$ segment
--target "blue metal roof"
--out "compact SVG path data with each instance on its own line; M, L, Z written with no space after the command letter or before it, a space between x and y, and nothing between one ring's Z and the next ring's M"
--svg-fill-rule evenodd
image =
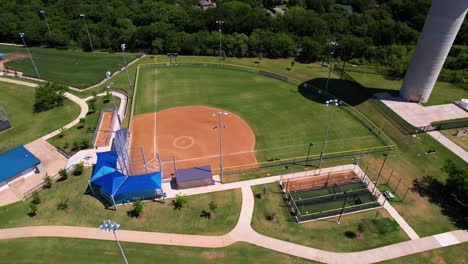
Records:
M40 163L40 160L30 152L23 146L18 147L4 153L0 154L0 182L4 181L14 176L23 171L36 165Z

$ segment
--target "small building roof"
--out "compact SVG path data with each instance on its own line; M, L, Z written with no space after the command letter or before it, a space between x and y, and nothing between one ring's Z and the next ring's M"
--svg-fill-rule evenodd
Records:
M0 53L0 57L2 57L6 55L5 53Z
M212 176L211 167L209 166L201 166L199 167L191 168L187 169L183 169L177 170L176 174L176 178L177 182L182 182L200 180L210 178L211 180Z
M27 169L37 165L40 163L40 160L23 146L19 146L9 151L0 154L0 182L4 181L10 178Z

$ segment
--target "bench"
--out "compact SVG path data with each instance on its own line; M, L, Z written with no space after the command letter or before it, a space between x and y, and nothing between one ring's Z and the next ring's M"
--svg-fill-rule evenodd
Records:
M388 199L390 200L395 198L396 197L392 194L393 193L389 191L385 191L384 193L383 191L384 196Z

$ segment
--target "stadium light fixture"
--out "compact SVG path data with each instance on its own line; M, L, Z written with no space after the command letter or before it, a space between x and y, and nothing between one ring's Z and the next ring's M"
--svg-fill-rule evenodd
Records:
M22 40L23 44L24 45L26 49L33 66L36 72L38 78L40 78L40 76L37 68L30 52L28 48L24 39L24 32L20 32L19 35Z
M219 49L220 63L222 63L222 43L221 39L222 33L222 24L224 24L224 21L222 20L216 20L217 25L218 23L219 31Z
M129 94L132 95L132 87L130 78L127 65L125 53L126 48L126 44L122 43L124 44L121 44L121 48L124 62L125 70L126 68L126 73L128 81L129 89Z
M224 174L223 167L223 160L222 141L222 130L225 128L227 128L227 126L223 124L222 117L223 116L227 116L228 114L227 112L223 112L219 111L220 112L214 113L210 116L214 117L218 116L218 126L213 127L213 129L219 129L219 135L220 155L220 180L222 184L223 182L223 178Z
M319 164L319 169L321 169L321 165L323 160L323 156L325 151L326 143L328 139L329 129L331 124L332 112L332 107L330 106L339 106L340 104L338 100L337 99L333 99L331 100L327 100L324 104L328 107L330 107L329 112L327 126L325 135L325 139L322 145L322 148L320 153Z
M48 30L53 46L55 47L55 45L52 34L50 27L46 18L45 12L44 10L40 10L40 12L42 15L44 19L47 26Z
M89 31L86 19L86 15L84 14L80 14L80 17L82 17L84 22L85 26L89 41L92 52L94 53L94 50L92 42Z
M335 51L336 46L338 46L338 42L334 41L332 41L329 43L330 49L331 47L329 58L329 62L328 66L329 68L328 77L326 82L326 86L325 90L328 92L329 83L331 72L331 67L332 69L331 62L331 58Z
M109 220L104 220L102 224L99 227L99 229L104 230L107 232L113 231L111 232L113 233L120 250L125 263L128 264L128 262L125 255L117 236L117 231L119 230L120 226L121 225L117 223Z

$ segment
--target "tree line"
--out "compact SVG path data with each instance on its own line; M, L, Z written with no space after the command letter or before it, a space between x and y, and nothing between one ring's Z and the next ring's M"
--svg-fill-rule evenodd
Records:
M259 56L274 58L296 56L303 61L317 61L330 53L329 41L335 40L340 44L333 55L343 60L358 59L364 63L372 62L398 69L408 60L425 20L431 0L389 0L373 1L379 5L369 5L369 0L289 0L284 14L277 13L273 15L271 8L281 4L285 4L284 0L216 0L217 7L204 10L200 8L197 0L110 0L92 1L70 0L30 0L14 1L0 0L2 7L0 11L0 41L21 43L17 32L24 32L26 42L30 45L45 45L58 48L80 48L87 51L91 49L84 23L86 19L94 49L118 51L121 43L126 43L127 50L154 53L176 52L186 55L218 55L220 35L217 20L223 20L222 28L223 56L247 57ZM468 26L466 20L456 40L457 44L465 44L468 37ZM450 63L446 66L451 70L461 70L459 63ZM49 24L53 34L49 34L45 19ZM353 7L352 13L345 5ZM39 10L45 10L45 15L41 14ZM402 75L397 70L395 76Z

